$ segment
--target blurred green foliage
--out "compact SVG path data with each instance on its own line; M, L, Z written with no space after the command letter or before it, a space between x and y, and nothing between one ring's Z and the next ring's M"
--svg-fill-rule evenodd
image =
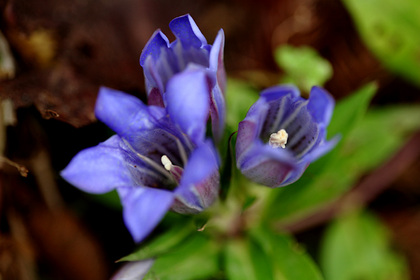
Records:
M343 0L343 2L352 16L360 34L366 44L375 55L392 71L404 77L418 86L420 86L420 38L419 34L420 26L420 7L417 0L403 0L399 1L387 0Z
M275 50L274 56L275 60L281 69L285 72L281 79L280 83L289 83L297 85L304 93L309 93L313 85L323 86L326 81L332 77L333 70L329 62L321 57L315 50L307 46L295 47L287 45L283 45Z
M263 226L261 227L257 227L251 231L251 236L263 250L264 254L268 259L267 263L269 264L272 272L272 279L279 279L284 280L293 279L302 280L306 279L319 280L323 279L323 278L318 268L309 255L305 251L291 236L274 232L269 228ZM259 279L271 279L269 278L260 278Z
M400 280L409 279L404 260L395 252L391 248L390 236L386 228L376 217L371 214L363 212L353 212L341 216L330 224L325 234L321 252L321 263L326 280L352 280L356 279L373 280L396 279Z
M236 131L238 127L238 123L244 119L249 109L252 105L259 97L258 90L254 88L248 84L244 81L232 79L228 79L227 85L226 98L226 105L227 109L226 124L230 132Z

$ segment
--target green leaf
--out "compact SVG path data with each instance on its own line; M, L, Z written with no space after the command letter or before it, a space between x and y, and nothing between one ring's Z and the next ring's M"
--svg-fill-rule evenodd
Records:
M197 232L190 236L173 250L156 258L155 262L149 272L144 278L145 280L149 279L170 280L208 279L216 275L219 270L218 256L219 250L219 245L209 239L202 232Z
M396 150L404 144L411 133L420 128L420 105L402 105L400 106L381 108L371 110L363 121L352 131L342 149L342 156L351 159L348 163L350 170L354 170L359 174L366 170L370 170L374 168L390 157Z
M363 39L372 52L390 69L406 78L420 87L420 37L418 33L420 29L420 12L419 5L417 0L403 0L399 1L389 0L344 0L343 2L352 16Z
M344 138L352 128L362 119L366 112L368 108L370 102L377 90L377 85L374 83L369 83L358 90L349 96L337 103L335 107L333 115L329 126L328 127L328 136L329 138L339 134Z
M309 92L313 85L317 85L322 86L326 81L332 77L332 67L328 61L323 58L313 49L307 46L301 47L295 47L288 45L283 45L275 50L275 59L280 68L286 72L281 82L284 83L290 83L297 84L299 88L303 89L305 92Z
M225 254L226 272L229 280L258 279L271 280L287 280L291 279L296 280L307 280L305 279L318 280L323 279L319 270L307 253L289 236L275 233L271 231L266 227L259 227L250 229L249 234L236 239L229 240L225 245Z
M389 235L385 227L375 217L370 214L364 213L352 213L339 218L329 226L325 234L321 252L321 260L322 266L326 279L337 280L344 280L363 279L367 280L408 279L407 269L402 258L391 250Z
M225 243L225 258L226 272L229 280L241 280L245 279L249 280L268 279L266 280L274 279L273 276L269 256L267 256L255 242L247 238L241 239L232 239Z
M227 126L230 131L229 136L231 132L237 131L238 123L244 119L249 109L254 102L259 98L259 94L257 90L253 88L246 83L242 81L231 79L229 79L227 83L226 100L227 113L226 120Z
M183 242L190 236L194 229L191 223L185 223L174 223L174 226L144 245L134 252L127 256L123 257L120 261L135 261L147 259L156 257L164 254L172 250L177 246Z
M252 238L260 245L268 259L273 270L273 279L280 280L287 280L291 279L296 280L305 280L309 279L314 280L323 279L323 278L318 268L309 255L288 235L274 233L267 228L258 228L252 230L251 233ZM268 278L258 278L261 279L270 279Z

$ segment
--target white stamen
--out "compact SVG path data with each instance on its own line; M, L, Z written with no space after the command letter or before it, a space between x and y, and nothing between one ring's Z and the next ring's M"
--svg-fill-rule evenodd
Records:
M270 136L269 141L269 145L274 148L276 148L280 147L284 148L286 147L285 144L287 144L288 136L287 132L283 129L281 129L276 133L272 133Z
M167 171L170 171L171 170L173 165L169 158L165 155L164 154L161 158L161 162L164 167Z

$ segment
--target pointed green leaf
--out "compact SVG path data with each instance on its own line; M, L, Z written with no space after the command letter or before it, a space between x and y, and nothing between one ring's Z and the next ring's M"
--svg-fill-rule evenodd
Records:
M368 108L370 102L374 95L377 90L377 85L374 83L369 83L358 90L349 96L341 100L336 104L331 121L328 127L328 138L332 137L338 134L342 135L342 137L346 137L349 131L362 119L366 112Z
M230 280L241 280L245 279L250 280L266 279L269 280L274 279L272 273L269 256L267 256L255 242L247 238L241 239L232 239L225 243L225 262L227 278Z
M156 258L155 262L149 272L144 278L145 280L149 279L170 280L208 279L216 275L219 270L218 256L219 250L219 245L213 241L207 238L207 236L200 232L197 232L190 236L178 246L169 252Z
M279 280L287 280L291 279L296 280L305 280L309 279L314 280L321 280L323 278L318 268L311 258L290 236L283 234L277 234L271 231L267 228L259 228L251 230L251 237L262 247L264 252L267 256L273 270L274 279ZM263 280L267 278L259 278Z
M120 261L135 261L147 259L155 257L161 255L170 251L177 246L183 242L194 232L194 228L191 223L184 223L174 223L174 226L169 229L162 234L153 239L149 242L143 245L137 250L129 255L122 258Z

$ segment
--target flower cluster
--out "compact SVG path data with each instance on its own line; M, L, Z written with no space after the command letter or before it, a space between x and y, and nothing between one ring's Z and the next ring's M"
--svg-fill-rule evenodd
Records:
M140 62L144 68L149 106L145 105L138 99L130 95L104 87L100 89L95 108L95 113L98 119L108 125L117 134L97 146L86 149L77 154L61 174L67 181L84 191L92 193L104 193L116 189L121 199L125 224L136 241L140 241L151 232L169 209L184 214L197 213L208 207L217 198L219 187L218 156L212 141L205 136L207 119L211 116L214 131L217 136L223 128L224 118L224 99L221 87L224 82L222 59L223 55L224 33L220 31L214 46L208 45L190 16L186 15L173 20L170 25L178 40L170 44L161 32L157 31L149 41L141 56Z
M135 241L140 242L153 230L168 210L184 214L194 214L203 211L217 199L219 192L219 157L215 146L221 139L225 125L225 102L224 93L226 82L223 60L224 32L220 30L213 44L209 45L193 20L188 14L175 19L169 25L177 40L170 43L166 36L159 30L154 33L141 54L140 64L143 68L148 99L148 105L131 95L115 90L103 87L99 91L95 109L96 117L111 128L117 134L97 146L86 149L78 153L61 173L62 177L75 186L84 191L98 194L116 190L122 200L124 221ZM251 108L245 119L239 125L236 146L237 166L246 177L258 183L272 187L283 186L296 181L302 174L309 163L334 147L335 141L326 142L326 129L333 110L333 99L322 89L314 87L308 100L301 98L297 89L290 86L278 86L263 91L260 98ZM206 127L210 118L212 137L206 136Z

